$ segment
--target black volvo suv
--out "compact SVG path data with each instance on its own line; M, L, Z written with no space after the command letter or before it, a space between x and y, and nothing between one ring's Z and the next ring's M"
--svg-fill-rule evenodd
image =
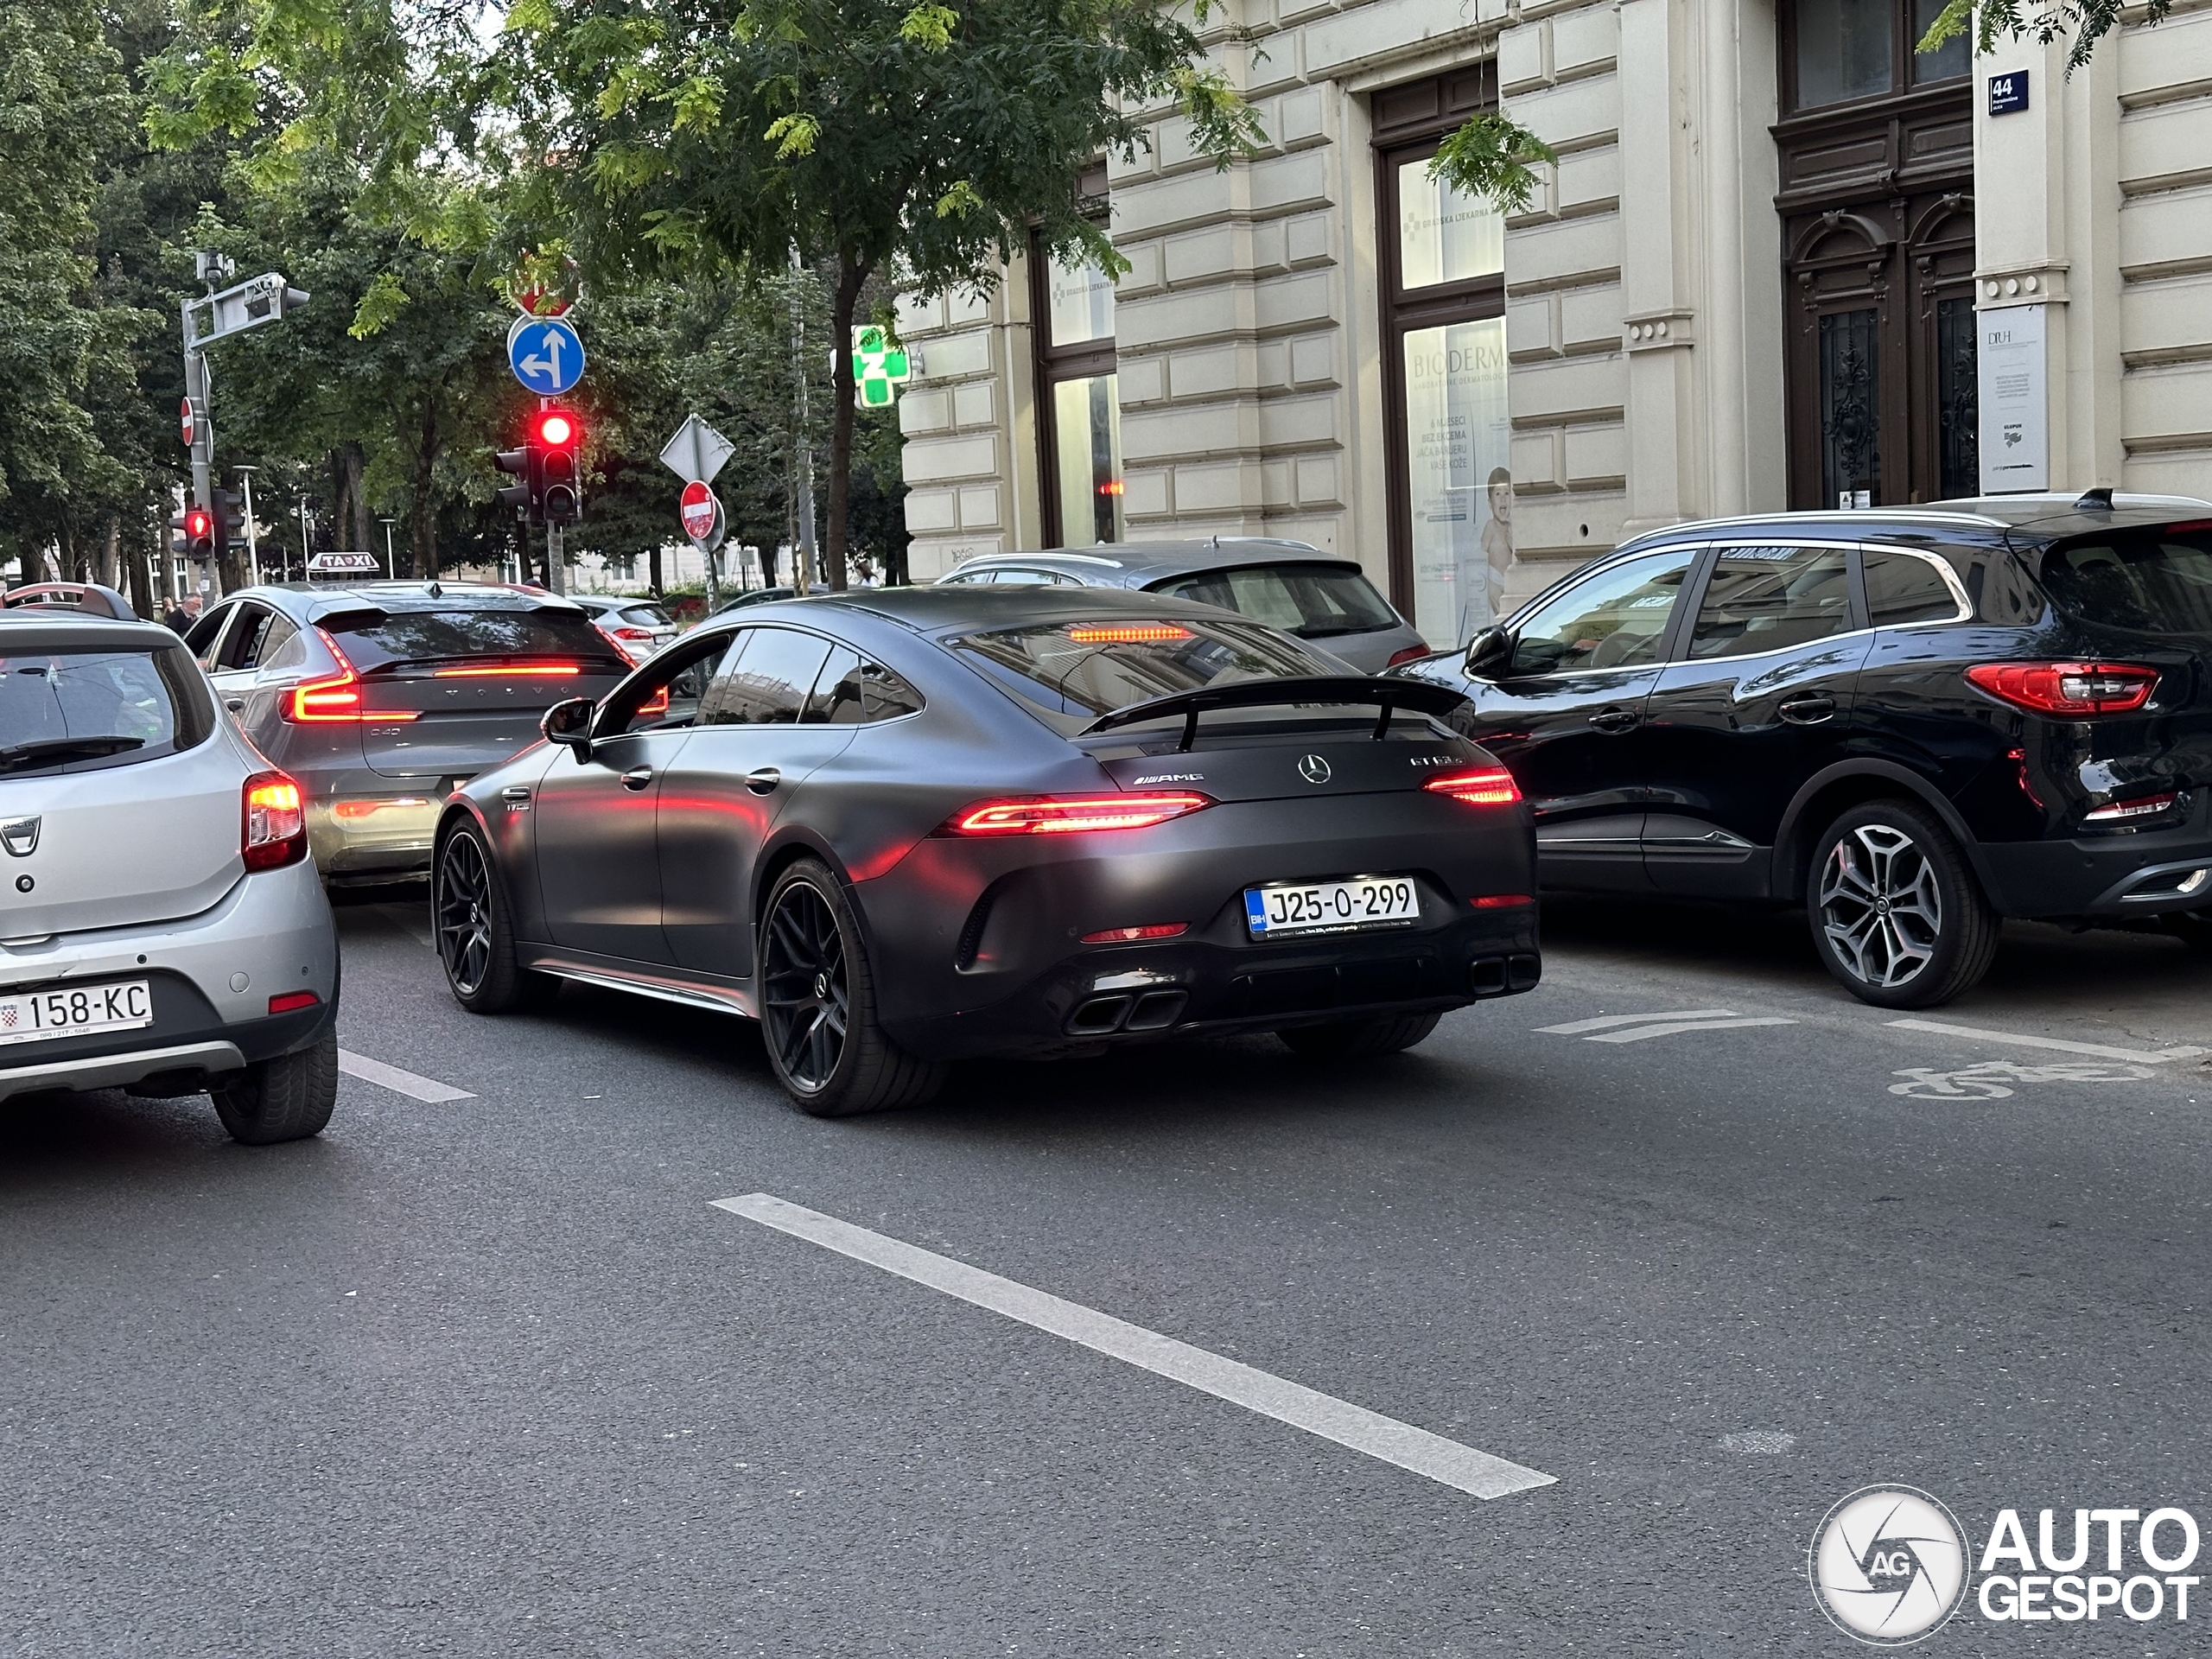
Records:
M2212 948L2212 503L2093 491L2082 497L2008 496L1905 509L1777 515L1675 526L1635 539L1554 586L1467 648L1397 671L1466 690L1465 729L1509 766L1536 812L1541 879L1548 890L1805 904L1820 957L1847 988L1880 1007L1928 1007L1955 997L1982 976L2005 916L2103 923L2148 918Z

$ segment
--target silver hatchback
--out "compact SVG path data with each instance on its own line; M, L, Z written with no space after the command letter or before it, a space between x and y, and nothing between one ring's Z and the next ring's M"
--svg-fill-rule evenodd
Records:
M1321 551L1303 542L1267 537L1216 537L1195 541L1141 542L977 556L938 579L941 585L1036 585L1128 588L1232 610L1306 640L1363 672L1375 673L1429 656L1430 645L1371 585L1357 560Z
M328 1121L337 1090L338 951L333 918L308 854L305 807L297 782L270 766L219 709L198 664L168 629L132 620L120 601L92 589L80 604L13 607L0 614L0 1096L116 1087L157 1097L207 1092L231 1135L253 1144L316 1135Z

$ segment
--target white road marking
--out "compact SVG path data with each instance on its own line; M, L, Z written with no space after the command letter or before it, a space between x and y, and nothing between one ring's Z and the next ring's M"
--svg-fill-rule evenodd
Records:
M2212 1049L2196 1046L2183 1046L2159 1051L2148 1051L1988 1030L1924 1020L1902 1019L1888 1022L1891 1027L1920 1031L1988 1042L2067 1052L2109 1059L2152 1064L2192 1059L2212 1053Z
M1750 1430L1723 1434L1721 1443L1725 1449L1744 1454L1779 1454L1789 1451L1795 1446L1796 1437L1789 1432L1766 1430Z
M2108 1082L2145 1079L2157 1074L2143 1065L2076 1061L2036 1066L1993 1060L1947 1072L1930 1068L1905 1068L1892 1073L1908 1081L1890 1085L1890 1094L1916 1098L2010 1098L2016 1093L2008 1083Z
M1714 1030L1792 1025L1799 1022L1785 1017L1770 1016L1669 1022L1586 1036L1585 1040L1610 1043L1626 1043L1698 1030Z
M340 1048L339 1054L340 1071L346 1074L380 1086L427 1103L440 1103L476 1097L472 1093Z
M1731 1029L1796 1024L1796 1020L1777 1016L1738 1016L1729 1008L1707 1008L1597 1017L1536 1028L1540 1033L1578 1035L1586 1041L1620 1044L1669 1036L1692 1031Z
M1484 1500L1554 1483L1552 1477L1029 1287L764 1193L713 1201L715 1206L1224 1400Z

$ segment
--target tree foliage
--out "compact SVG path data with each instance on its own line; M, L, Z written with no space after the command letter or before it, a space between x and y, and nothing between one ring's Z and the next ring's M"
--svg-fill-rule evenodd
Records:
M2030 38L2044 46L2071 39L2066 64L2069 73L2089 61L2098 42L2122 19L2122 0L1949 0L1916 45L1920 53L1932 52L1955 38L1971 36L1978 53L1989 54L2006 41ZM2172 0L2141 0L2141 22L2154 25L2169 13Z

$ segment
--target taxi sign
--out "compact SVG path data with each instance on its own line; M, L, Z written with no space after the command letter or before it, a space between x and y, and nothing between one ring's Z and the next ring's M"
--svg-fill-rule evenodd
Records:
M310 555L306 567L310 578L322 576L380 575L383 572L378 556L365 551L322 551Z

